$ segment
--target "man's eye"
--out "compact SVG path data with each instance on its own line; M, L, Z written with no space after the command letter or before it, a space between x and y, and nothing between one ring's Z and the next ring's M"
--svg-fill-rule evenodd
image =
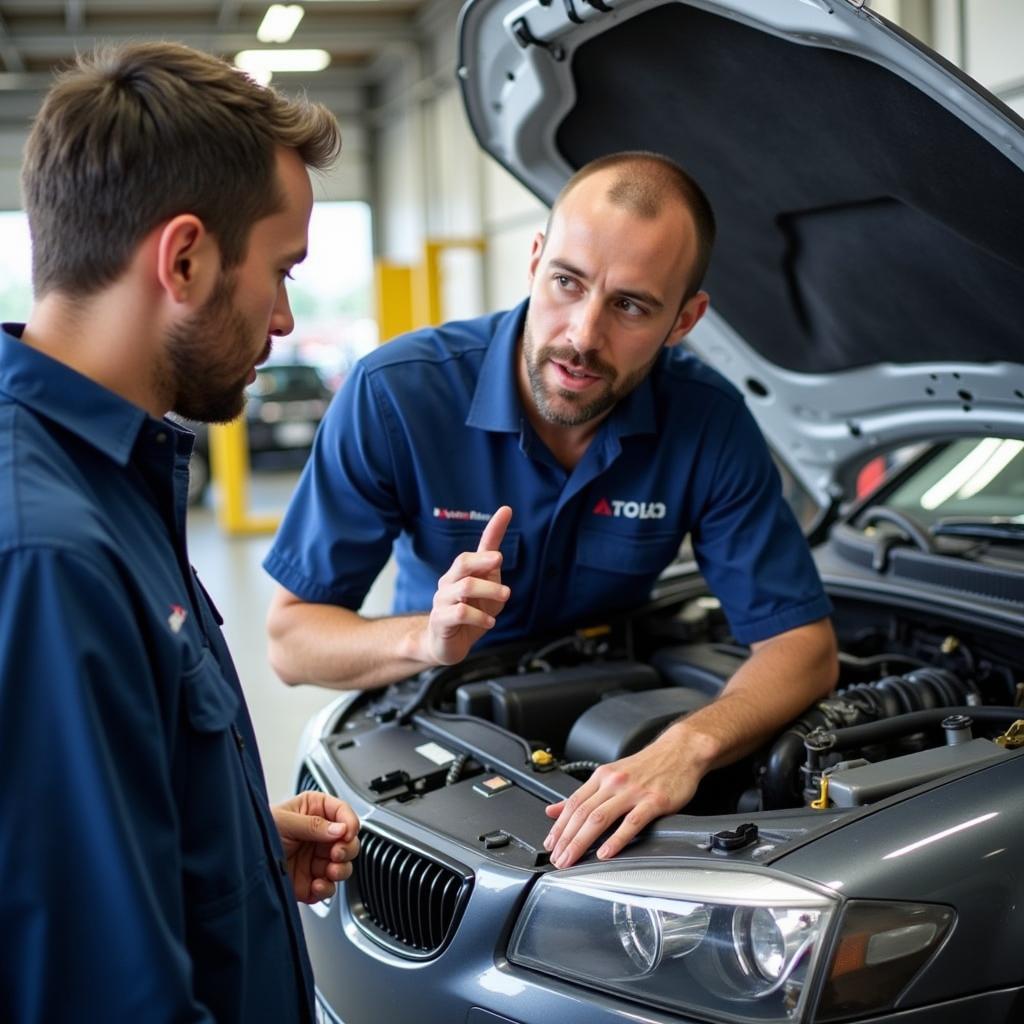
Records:
M619 308L624 312L631 316L640 316L645 312L642 307L639 306L631 300L627 299L619 299Z
M555 275L554 279L559 288L566 289L571 288L574 284L573 280L569 277L565 275Z

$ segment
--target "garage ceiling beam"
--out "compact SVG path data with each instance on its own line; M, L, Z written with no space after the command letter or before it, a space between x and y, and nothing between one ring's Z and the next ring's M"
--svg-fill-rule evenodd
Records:
M416 27L407 17L379 15L371 17L360 17L347 26L334 25L323 31L309 33L309 44L325 49L334 54L360 54L378 50L391 44L412 41L416 38ZM104 27L102 34L104 40L114 42L153 38L173 39L200 49L215 49L223 53L231 53L253 47L253 34L236 31L222 32L193 23L184 26L180 20L154 24L149 22L135 24L126 20L116 27ZM7 71L24 69L23 59L51 60L72 56L77 51L88 51L94 46L95 38L87 34L61 34L50 31L27 30L18 32L16 48L10 36L5 33L0 36L0 53L7 62ZM8 46L20 64L17 68L10 64L7 53ZM306 43L296 40L295 45L301 46Z

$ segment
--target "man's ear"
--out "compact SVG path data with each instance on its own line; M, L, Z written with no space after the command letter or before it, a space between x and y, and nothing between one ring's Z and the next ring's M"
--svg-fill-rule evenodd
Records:
M709 294L703 291L698 291L685 302L680 309L666 342L667 347L678 344L696 325L704 315L709 305Z
M169 299L176 304L202 304L220 273L220 254L217 244L200 219L192 214L181 214L171 219L158 229L156 274L161 287Z
M528 284L532 287L533 281L543 252L545 240L545 236L543 232L537 232L532 241L530 257L528 268Z

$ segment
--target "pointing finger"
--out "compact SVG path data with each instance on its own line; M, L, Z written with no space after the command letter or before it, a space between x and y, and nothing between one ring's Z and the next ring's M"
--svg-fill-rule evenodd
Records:
M512 509L506 505L499 508L492 516L483 530L477 550L482 551L498 551L512 517Z

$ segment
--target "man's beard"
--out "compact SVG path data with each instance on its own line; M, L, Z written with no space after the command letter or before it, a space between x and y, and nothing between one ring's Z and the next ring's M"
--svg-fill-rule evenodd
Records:
M605 363L593 352L578 353L572 346L543 346L539 349L535 349L528 313L524 326L523 352L528 380L535 406L543 419L553 425L563 427L577 427L602 416L636 388L649 374L660 353L660 347L649 363L631 372L616 385L618 374L614 368ZM551 392L543 378L543 364L555 360L574 369L599 376L604 382L599 394L589 397L557 387L553 389L554 395L564 403L560 408L555 406Z
M222 423L235 419L245 407L245 389L252 366L259 353L253 353L254 331L234 305L236 282L230 275L222 275L208 301L188 320L171 328L167 333L161 387L172 399L171 408L182 417L199 422Z

